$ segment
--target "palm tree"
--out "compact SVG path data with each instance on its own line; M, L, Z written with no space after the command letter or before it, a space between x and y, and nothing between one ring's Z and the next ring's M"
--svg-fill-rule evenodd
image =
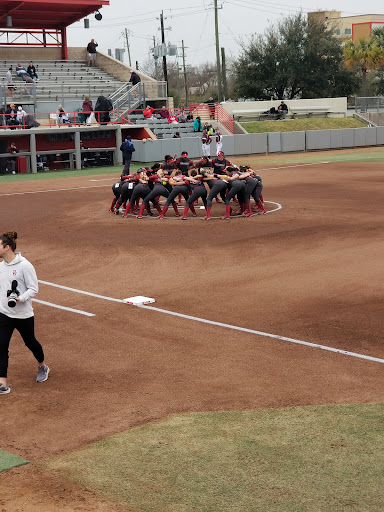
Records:
M372 30L372 41L384 51L384 27L378 27Z
M345 66L349 69L357 69L362 73L361 96L366 97L366 89L367 73L369 70L378 69L383 64L384 56L384 47L379 46L372 37L369 41L361 40L357 44L351 41L347 41L344 48L344 52Z

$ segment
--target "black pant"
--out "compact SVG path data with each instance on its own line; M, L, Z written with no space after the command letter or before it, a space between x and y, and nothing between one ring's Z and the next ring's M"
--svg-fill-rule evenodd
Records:
M244 202L247 203L251 202L250 201L250 197L253 196L254 191L257 184L257 182L254 178L250 177L245 181L245 183Z
M150 200L152 202L154 206L158 205L158 203L156 199L157 197L162 196L168 198L169 194L169 191L165 186L161 185L156 185L152 190L143 200L143 204L147 207L149 207Z
M7 377L7 373L9 356L9 345L14 329L18 330L25 344L32 352L36 360L41 364L44 360L44 353L42 347L35 337L34 330L34 317L23 319L11 318L1 313L0 314L0 377Z
M193 203L201 197L203 202L204 206L207 207L207 191L204 185L199 185L192 190L192 194L189 197L186 203L186 206L190 207Z
M237 195L240 204L244 203L244 198L245 186L244 182L243 182L239 180L233 180L235 181L231 182L231 186L225 200L225 204L228 206L230 203L231 199L235 197Z
M252 194L253 197L256 203L260 200L260 196L263 189L263 186L261 181L258 181L258 182Z
M207 206L208 208L212 206L212 202L214 198L215 198L220 194L224 202L225 200L227 187L227 183L221 179L217 179L213 185L207 200Z
M187 185L176 185L172 190L169 195L165 205L168 206L173 203L176 197L180 194L182 194L185 200L186 201L187 201L189 196L188 192L188 188Z

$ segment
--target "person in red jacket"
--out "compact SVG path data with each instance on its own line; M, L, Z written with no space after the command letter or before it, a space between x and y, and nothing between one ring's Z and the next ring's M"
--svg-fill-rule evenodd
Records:
M147 106L143 111L143 115L145 119L153 119L153 114L154 110L151 106L147 105Z

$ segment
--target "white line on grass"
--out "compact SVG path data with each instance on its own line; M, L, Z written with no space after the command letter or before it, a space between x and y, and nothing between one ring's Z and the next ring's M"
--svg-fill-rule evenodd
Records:
M266 337L319 349L348 356L370 361L384 364L384 359L374 357L362 354L352 352L314 343L264 332L241 327L214 321L170 311L151 306L141 305L135 305L135 307L151 310L164 314L166 314L190 320L225 328ZM59 288L77 293L79 293L106 300L117 302L124 303L123 299L118 299L105 296L84 291L44 281L39 280L40 283Z
M75 309L63 306L48 302L37 299L32 299L33 301L34 302L42 304L51 307L64 310L82 315L92 317L97 315L91 313L80 310Z
M0 198L2 196L12 196L17 195L34 194L52 192L65 191L69 191L86 189L95 188L99 188L109 186L107 185L99 185L95 186L77 187L62 189L52 189L44 190L32 191L20 192L10 193L0 194Z

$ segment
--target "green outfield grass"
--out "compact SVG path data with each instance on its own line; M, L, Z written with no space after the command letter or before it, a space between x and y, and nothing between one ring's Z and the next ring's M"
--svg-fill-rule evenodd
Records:
M366 127L366 124L363 123L352 117L347 117L345 118L303 118L290 120L245 122L240 123L243 128L249 133L282 132L331 129L350 128L357 128Z
M136 428L95 443L80 451L39 462L43 468L102 494L110 500L132 508L138 512L190 512L194 510L201 512L343 512L348 511L382 512L384 508L383 480L384 470L384 444L382 440L384 403L359 405L303 407L254 411L186 414Z
M6 470L12 469L12 468L23 465L28 464L28 461L10 453L0 450L0 473Z

